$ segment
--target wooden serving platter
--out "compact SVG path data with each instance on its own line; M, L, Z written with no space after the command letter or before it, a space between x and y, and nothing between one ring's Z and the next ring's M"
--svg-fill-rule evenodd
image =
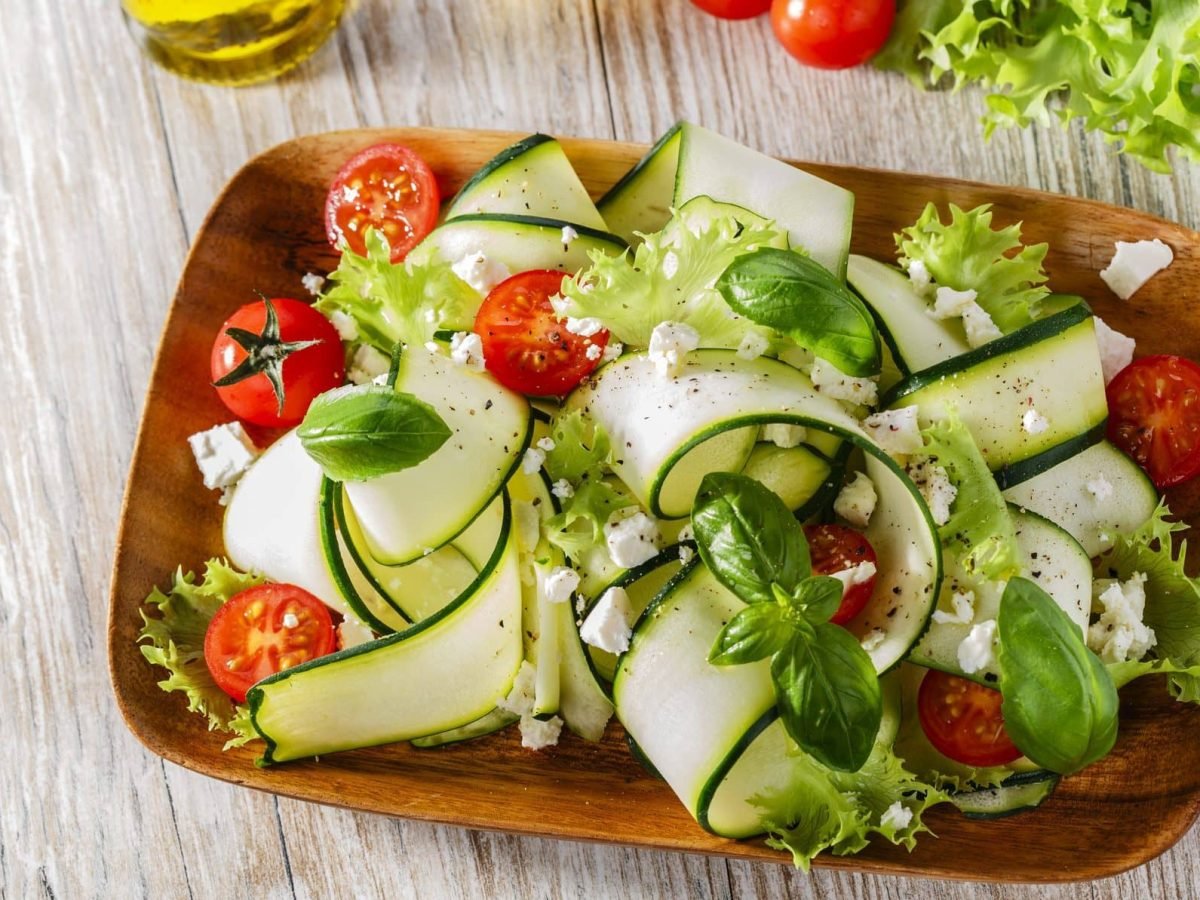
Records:
M711 836L693 821L665 783L648 775L628 752L620 726L614 722L601 744L589 744L565 733L561 745L538 754L522 750L515 729L477 742L424 752L405 744L355 751L264 769L254 767L254 747L222 753L223 736L206 732L203 718L187 713L181 695L166 695L155 685L163 673L147 665L135 645L140 606L153 585L167 585L176 566L197 569L222 550L217 495L204 489L185 438L230 417L208 384L209 350L217 329L230 312L260 291L270 296L304 296L301 275L331 270L337 261L325 238L321 215L326 189L339 165L357 150L385 139L409 144L430 162L447 197L479 166L521 134L461 130L391 129L336 132L292 140L256 157L235 175L213 206L189 253L161 340L130 472L114 564L109 625L109 660L116 699L130 729L151 751L186 768L236 784L318 803L475 828L784 862L791 860L758 841L737 842ZM876 872L976 880L1066 882L1110 875L1143 863L1175 844L1200 814L1200 708L1172 703L1159 679L1146 679L1123 691L1120 739L1110 758L1065 782L1042 809L998 821L970 821L948 806L931 811L927 821L939 837L924 835L913 854L879 840L857 857L820 857L818 865ZM998 225L1023 219L1026 242L1050 242L1047 266L1054 290L1084 294L1111 325L1137 338L1139 353L1174 353L1200 359L1200 318L1189 305L1200 281L1200 234L1148 215L1089 201L1032 191L908 174L825 165L803 167L856 192L854 251L892 260L894 232L915 220L926 202L994 205ZM1097 276L1112 256L1114 241L1155 237L1173 246L1176 261L1128 302L1117 301ZM589 190L598 196L646 151L643 145L565 138L562 143ZM1174 509L1193 523L1200 521L1200 487L1171 496Z

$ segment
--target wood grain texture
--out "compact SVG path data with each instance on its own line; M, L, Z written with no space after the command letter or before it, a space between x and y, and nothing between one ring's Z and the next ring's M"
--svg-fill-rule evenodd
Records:
M1084 886L1007 888L819 871L807 877L778 866L485 833L331 809L246 791L159 762L127 732L113 704L102 647L109 568L123 485L158 334L189 243L222 184L252 155L296 135L335 128L408 124L508 128L646 141L677 117L689 116L776 152L804 158L956 175L1109 199L1200 227L1200 167L1183 167L1170 179L1116 161L1096 140L1040 130L1000 136L985 146L977 130L979 95L919 95L900 80L866 70L830 75L794 67L769 40L763 22L718 24L691 10L685 0L454 0L361 0L334 39L298 71L275 83L237 91L179 82L139 58L112 0L68 3L9 0L0 15L0 109L7 127L0 132L0 275L6 288L7 349L0 355L0 382L9 390L0 414L0 672L9 688L0 701L7 750L0 758L0 897L151 896L646 897L1061 898L1192 897L1200 894L1200 830L1194 829L1173 851L1130 873Z

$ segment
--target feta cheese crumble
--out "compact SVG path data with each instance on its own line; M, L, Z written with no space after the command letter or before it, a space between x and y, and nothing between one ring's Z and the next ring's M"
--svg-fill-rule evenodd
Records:
M1157 642L1155 632L1143 623L1146 596L1145 591L1146 575L1136 571L1129 580L1122 582L1116 579L1100 579L1093 583L1094 605L1102 607L1101 616L1088 629L1087 644L1106 664L1140 660Z
M1149 241L1145 240L1133 242L1116 241L1116 253L1108 266L1099 273L1100 277L1119 298L1128 299L1142 287L1149 279L1172 263L1174 256L1172 248L1157 238Z
M762 356L769 348L770 342L763 334L751 330L744 335L736 351L737 355L744 360L752 360Z
M918 418L918 407L914 405L897 409L876 413L865 418L862 423L864 429L880 448L891 455L913 454L921 451L924 445Z
M202 476L204 485L207 489L228 489L238 481L258 456L258 451L240 422L231 422L194 434L187 439Z
M624 350L624 345L620 342L611 342L605 346L602 355L602 359L605 363L613 361L619 358L622 354Z
M374 633L366 626L351 616L346 616L337 628L337 643L339 649L345 649L369 642L375 639Z
M877 569L875 563L866 560L852 567L832 573L830 575L843 583L843 595L852 587L866 583L876 575Z
M814 387L820 392L832 398L860 405L873 406L877 403L877 383L869 378L858 378L848 375L826 360L819 357L814 360L810 376Z
M489 258L483 252L467 253L450 267L453 273L477 292L483 295L488 294L495 286L509 277L511 272L505 265Z
M912 287L919 296L926 297L932 292L933 288L932 276L922 259L910 259L907 265L907 273Z
M594 361L599 359L603 354L604 350L599 344L588 344L585 354L588 359Z
M309 294L316 296L320 293L324 286L326 280L324 277L308 271L301 279L302 285Z
M957 495L957 489L951 481L945 468L931 463L926 459L916 464L908 467L907 472L925 500L935 524L941 526L947 523L951 514L951 507Z
M359 331L356 320L350 315L340 310L333 310L329 316L329 321L333 325L341 340L350 342L355 341L359 338Z
M658 374L663 377L674 377L678 372L687 354L699 346L700 337L697 331L689 325L665 321L654 327L649 342L649 357L656 367Z
M803 426L786 423L771 423L761 427L759 437L760 441L769 442L782 449L790 449L800 445L807 439L807 429Z
M1086 489L1097 501L1102 502L1107 500L1113 496L1114 489L1110 482L1101 474L1097 478L1086 482Z
M1022 430L1031 436L1035 436L1044 433L1050 426L1049 420L1034 409L1031 408L1024 413L1022 417Z
M526 450L523 456L521 465L523 473L529 475L536 474L541 468L545 461L546 455L545 451L536 447L531 447Z
M959 645L957 652L957 659L964 673L973 674L982 670L993 668L995 664L994 644L996 635L997 623L993 618L973 626L967 636Z
M1003 334L986 311L978 303L972 302L962 313L963 326L969 346L973 348L979 347L1002 336Z
M904 805L901 801L897 800L890 805L883 813L880 820L880 828L886 829L891 828L898 831L909 826L913 818L913 811Z
M926 312L933 318L941 320L964 316L969 308L979 305L975 302L979 294L974 290L959 291L949 287L941 286L936 289L934 306Z
M542 591L547 601L554 603L561 603L569 601L580 584L580 575L573 569L566 566L555 566L543 575Z
M969 624L973 621L975 614L975 595L973 591L958 592L954 591L951 596L951 602L953 609L953 613L938 609L934 611L932 617L934 622L940 624Z
M873 482L865 473L857 472L853 481L842 488L834 502L834 513L857 527L866 527L877 503L877 493Z
M519 716L527 716L531 715L535 698L536 668L527 660L522 662L508 694L496 700L496 707L503 710Z
M678 558L680 563L686 566L695 557L695 551L690 547L686 545L680 545L678 549Z
M621 587L612 587L605 591L580 628L580 637L586 643L599 649L615 654L622 653L629 648L633 611L627 592Z
M659 530L656 521L644 512L638 510L629 515L624 511L619 511L613 514L603 528L607 547L610 557L615 564L626 569L635 567L655 556L658 552Z
M481 373L485 367L485 361L481 338L478 334L471 332L457 332L452 335L450 350L451 358L456 364Z
M880 628L874 628L863 637L860 644L865 652L870 653L879 648L885 641L887 636L884 630Z
M575 240L579 237L579 235L576 229L570 225L564 225L561 230L561 240L564 246L567 247Z
M553 483L551 489L552 495L559 499L568 499L574 496L575 491L571 482L564 478Z
M556 448L556 443L551 437L545 436L538 440L535 446L540 449L548 453L552 451Z
M603 324L598 318L590 317L577 318L571 317L566 318L566 327L567 331L581 337L592 337L603 329Z
M387 376L391 365L390 357L368 344L363 344L356 348L351 357L349 369L347 374L348 380L355 384L368 384L381 375Z
M1093 316L1094 327L1101 360L1103 375L1106 386L1123 369L1131 363L1136 345L1135 340L1111 328L1098 316Z
M550 746L557 745L563 725L563 720L556 715L547 720L542 720L530 715L520 717L519 728L523 748L534 750L540 750Z

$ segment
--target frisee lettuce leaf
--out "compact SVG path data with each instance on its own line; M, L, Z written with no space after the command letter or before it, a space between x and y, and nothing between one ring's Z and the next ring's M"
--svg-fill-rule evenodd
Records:
M716 216L693 215L677 210L663 230L647 235L634 251L611 257L599 251L590 252L591 266L563 283L562 300L556 307L562 316L599 319L615 339L633 347L648 347L653 328L665 321L688 324L699 333L702 348L737 348L747 334L759 334L770 342L778 340L772 331L735 314L713 286L734 258L761 247L787 248L787 234L770 223L739 221L734 213Z
M313 305L327 316L337 311L351 317L357 325L361 340L389 355L397 343L423 345L439 331L470 331L481 300L479 294L452 272L451 264L441 259L432 247L414 250L402 263L392 263L387 238L374 228L365 233L366 255L360 256L348 248L344 250L338 268L327 277L331 285Z
M1114 673L1114 680L1121 684L1140 675L1160 673L1169 674L1168 685L1172 697L1185 702L1200 702L1200 651L1200 579L1189 577L1184 570L1188 544L1182 540L1176 549L1172 536L1188 529L1184 523L1167 519L1172 514L1163 500L1154 513L1145 523L1133 532L1115 535L1113 547L1101 555L1097 562L1097 575L1127 580L1137 571L1146 575L1144 621L1155 633L1156 643L1151 652L1159 663L1121 664Z
M902 72L918 85L932 87L949 78L956 89L974 83L989 90L983 122L986 136L998 128L1077 119L1153 171L1169 172L1172 146L1194 160L1200 160L1200 99L1194 89L1200 78L1200 4L1184 0L987 0L904 0L887 46L875 60L880 67Z
M249 721L248 707L235 705L231 698L217 686L208 670L204 657L204 637L213 615L234 594L264 582L261 576L239 572L222 559L213 558L206 563L203 578L197 583L194 573L177 570L169 593L164 593L156 587L148 597L142 611L143 627L137 638L142 654L151 664L165 668L171 674L157 684L165 691L185 693L189 711L200 713L207 718L209 730L224 730L235 734L225 747L240 746L258 736Z
M948 225L942 222L936 205L929 202L915 224L895 235L901 267L907 268L911 262L920 260L938 285L961 291L977 291L976 301L991 317L1000 330L1007 333L1030 323L1038 316L1042 299L1050 293L1043 283L1048 279L1042 267L1048 244L1022 246L1020 222L1002 229L993 229L990 203L965 212L954 204L949 205L951 220Z
M944 545L953 548L967 573L990 580L1003 580L1019 573L1019 554L1014 526L1005 501L984 459L968 429L956 415L950 414L922 431L926 443L923 453L929 460L944 468L957 490L948 521L938 530Z
M807 872L814 857L826 849L840 856L855 853L866 847L872 834L877 834L893 843L914 849L917 834L929 831L921 819L926 808L949 799L946 794L908 771L889 745L878 741L864 766L853 774L827 768L794 747L789 751L793 763L789 783L781 790L772 790L750 798L750 802L761 811L763 827L770 833L767 842L772 848L791 851L795 865ZM910 823L902 827L882 822L885 811L898 801L913 813Z

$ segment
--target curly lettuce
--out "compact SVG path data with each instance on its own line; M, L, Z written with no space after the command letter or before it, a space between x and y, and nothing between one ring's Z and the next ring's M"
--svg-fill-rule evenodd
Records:
M1048 244L1021 245L1021 223L1001 229L993 229L990 203L965 212L953 204L949 206L951 222L944 225L935 204L929 203L915 223L895 236L901 266L907 269L914 261L922 262L936 284L961 291L974 290L977 294L976 301L989 315L1000 330L1007 333L1030 323L1038 317L1042 300L1050 293L1044 284L1048 278L1042 267Z
M933 87L948 78L956 89L975 83L989 90L983 124L988 137L997 128L1079 120L1121 151L1154 171L1169 172L1172 147L1193 160L1200 160L1200 34L1200 5L1190 0L1057 0L903 0L888 44L875 61L880 67L900 71L920 86Z
M1097 571L1101 576L1127 580L1135 573L1145 574L1146 602L1143 620L1155 633L1156 643L1151 652L1155 658L1144 662L1121 663L1109 668L1117 684L1122 684L1142 675L1167 674L1169 691L1175 699L1185 702L1200 702L1200 580L1186 575L1187 542L1182 540L1176 548L1172 536L1188 529L1184 523L1169 520L1170 511L1164 500L1144 524L1133 532L1114 535L1114 545L1097 560Z
M556 307L561 316L598 319L617 340L634 347L648 347L652 330L663 321L687 324L698 332L701 347L737 348L748 335L756 335L770 344L775 338L774 332L733 313L714 285L735 258L762 247L788 248L786 232L755 216L739 216L734 212L691 215L686 208L675 213L663 230L647 235L634 251L611 257L597 251L590 252L591 266L563 283L562 300Z
M944 468L957 491L947 522L938 529L943 545L955 550L960 562L967 573L990 580L1003 580L1020 573L1020 558L1014 526L1005 501L980 451L968 429L958 417L952 414L921 431L926 442L923 453L927 459Z
M236 705L229 696L215 684L204 658L204 638L210 621L220 607L234 594L264 582L261 576L239 572L223 560L214 558L207 561L203 577L197 582L194 573L177 570L170 591L165 593L156 587L146 599L146 609L141 611L143 626L137 638L143 655L151 664L167 669L169 676L157 684L166 692L182 692L187 700L188 710L206 716L209 730L222 730L234 734L224 748L242 745L258 736L250 722L248 707Z
M389 354L397 343L423 345L441 331L470 331L481 300L479 294L452 271L451 264L441 259L435 250L418 248L404 262L392 263L387 238L376 229L365 232L366 256L360 256L348 248L344 250L338 268L328 276L329 287L313 305L328 317L338 312L354 320L361 341Z
M796 866L807 871L814 857L827 849L837 855L855 854L867 846L872 833L912 851L919 833L929 831L921 819L927 807L950 800L947 794L910 773L888 745L878 741L863 768L853 773L832 770L793 747L790 781L783 789L764 792L749 800L760 811L770 847L791 852Z

